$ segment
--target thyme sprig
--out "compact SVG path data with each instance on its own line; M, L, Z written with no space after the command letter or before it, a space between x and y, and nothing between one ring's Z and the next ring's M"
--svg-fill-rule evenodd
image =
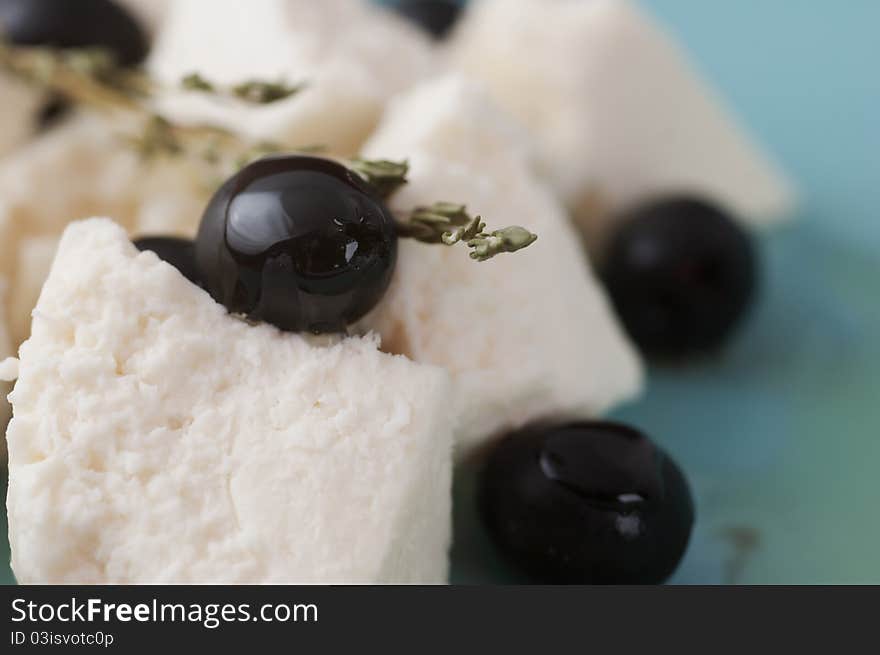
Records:
M438 202L428 206L420 206L409 212L406 220L397 222L398 235L425 243L452 246L462 242L472 249L471 258L480 261L486 261L499 254L515 252L534 243L538 237L524 228L513 226L486 233L486 224L479 215L470 216L465 205L447 202ZM386 200L408 182L409 165L408 161L374 160L356 158L347 163L350 168L373 186L378 195Z
M26 81L51 90L77 102L104 110L136 111L140 107L142 96L147 90L145 86L146 78L138 73L125 70L117 66L112 56L106 51L98 49L60 50L44 47L12 47L0 41L0 67Z
M440 202L430 206L418 207L410 213L408 221L398 226L400 234L422 242L434 244L439 243L449 246L464 242L471 249L470 258L479 261L486 261L502 253L512 253L527 247L536 241L538 236L517 225L487 232L485 223L479 215L471 216L464 205L445 202Z
M157 84L141 71L123 68L104 50L60 50L51 48L10 46L0 41L0 68L72 101L103 111L123 113L142 121L141 132L126 139L146 161L161 157L193 157L214 166L231 164L238 169L259 158L292 151L281 144L268 141L252 141L228 129L208 124L177 124L155 110L151 101L157 89ZM488 232L481 216L471 216L463 204L440 202L404 213L405 220L398 219L398 235L426 243L453 246L461 242L471 249L470 258L484 262L499 254L516 252L534 243L538 237L523 227L514 226ZM251 80L227 89L221 88L195 72L183 79L182 86L193 91L228 94L247 102L265 104L293 96L302 89L302 85L290 86L282 82ZM379 197L387 199L408 182L409 162L355 158L345 162L348 167L372 186ZM311 146L295 152L314 152L321 147Z
M189 156L214 164L233 162L232 168L239 168L260 157L284 151L281 145L267 141L251 142L225 128L208 124L177 124L154 109L150 101L155 94L158 85L141 71L120 68L105 50L60 50L43 47L11 47L0 42L0 67L27 81L52 91L74 102L102 111L127 115L141 122L135 133L125 139L146 160L162 157Z
M187 90L235 98L252 104L265 105L292 97L301 91L306 86L303 84L291 85L283 81L275 82L257 79L251 79L227 88L212 82L199 73L192 73L182 78L181 87Z
M372 160L361 158L354 158L348 162L349 168L356 173L372 186L377 194L386 199L408 182L407 177L409 170L409 165L407 161L399 162L384 160Z

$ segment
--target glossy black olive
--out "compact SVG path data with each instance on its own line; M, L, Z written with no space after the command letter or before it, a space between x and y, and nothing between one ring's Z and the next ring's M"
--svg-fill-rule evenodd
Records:
M620 226L610 239L600 272L615 307L628 333L646 355L666 359L677 359L713 351L724 345L747 313L755 298L758 282L758 257L751 237L723 210L699 199L682 197L658 201L638 207L620 219Z
M138 22L125 8L110 0L0 0L0 32L5 40L17 45L46 46L60 48L105 48L113 54L120 65L127 66L138 64L146 57L149 47L147 35Z
M140 251L152 251L161 259L172 265L193 283L199 284L199 280L195 262L194 244L191 240L174 237L145 237L134 240L134 244Z
M553 584L660 584L675 570L687 547L694 519L694 507L688 484L676 464L640 432L619 424L604 422L584 422L558 425L534 425L507 436L492 453L480 478L479 508L488 532L505 557L539 582Z
M225 183L214 196L204 214L196 242L196 257L201 279L212 296L231 311L273 324L286 331L337 332L361 318L378 303L388 286L396 262L397 240L395 223L389 210L360 177L336 161L306 156L288 156L263 159L249 165Z

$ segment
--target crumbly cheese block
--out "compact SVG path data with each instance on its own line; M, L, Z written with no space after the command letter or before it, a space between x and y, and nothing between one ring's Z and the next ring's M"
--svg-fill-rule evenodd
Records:
M19 377L11 397L16 412L9 428L9 531L13 569L20 583L443 583L447 576L447 552L450 540L452 419L449 412L449 377L441 370L380 352L375 337L341 339L332 345L313 345L308 338L238 320L152 253L137 253L122 228L104 218L75 223L67 229L35 312L31 338L20 349Z
M366 147L367 155L410 159L410 183L390 199L391 206L400 211L438 201L466 202L471 212L481 214L490 225L520 224L540 235L528 249L478 264L469 258L465 246L444 247L401 240L397 267L389 292L364 324L381 332L384 347L419 361L445 366L453 375L458 403L464 416L458 437L458 457L467 458L499 433L540 418L593 416L637 394L643 374L638 359L619 327L596 280L566 214L547 187L531 173L523 137L490 102L483 89L454 74L423 85L397 100Z
M587 228L595 228L591 221L606 220L610 213L596 210L599 205L612 212L655 196L676 192L699 193L730 208L750 225L761 226L789 216L795 198L790 181L767 157L693 67L686 54L661 27L628 0L483 0L469 10L450 48L455 65L488 84L494 97L536 135L542 167Z
M434 53L427 37L389 12L359 0L264 0L248 3L237 0L179 0L174 3L153 50L148 69L173 88L185 75L196 72L221 85L233 85L253 79L305 84L301 92L290 98L258 107L233 100L221 104L207 94L188 92L169 93L160 103L161 110L179 122L206 122L226 126L256 139L267 139L293 147L320 145L339 155L354 155L377 122L386 101L392 95L428 75L435 65Z
M193 236L211 192L206 182L210 175L191 160L163 159L153 165L141 161L124 137L136 133L137 126L105 116L82 113L18 149L13 156L0 160L0 276L6 279L8 288L5 300L0 300L7 320L13 348L27 338L30 329L31 313L50 267L59 236L70 221L93 215L112 214L133 234ZM0 416L9 410L5 400L0 396Z
M44 99L44 94L25 82L14 77L0 70L0 156L5 155L22 144L33 134L35 125L35 117Z

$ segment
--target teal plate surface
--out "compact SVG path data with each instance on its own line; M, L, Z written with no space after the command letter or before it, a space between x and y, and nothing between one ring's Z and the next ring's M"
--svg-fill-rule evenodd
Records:
M880 77L875 68L880 59L880 1L864 0L697 2L690 0L653 0L644 3L672 28L696 56L701 67L797 180L805 198L798 222L762 240L765 273L762 300L750 322L722 357L689 367L653 370L645 396L616 415L645 429L677 458L691 479L697 497L698 521L692 543L673 583L880 583L880 347L876 338L880 333ZM456 481L456 542L453 559L454 583L514 582L518 578L504 566L484 537L472 513L472 474L462 470ZM12 573L4 568L0 578L12 583Z
M684 584L750 583L880 583L880 323L880 77L875 68L880 59L880 2L865 0L697 2L692 0L653 0L642 2L672 29L695 56L701 69L719 87L753 130L796 179L804 198L798 222L763 239L764 287L759 307L738 338L720 358L684 368L651 370L648 390L638 402L617 412L617 417L642 427L675 456L691 479L697 499L697 524L689 551L672 582ZM472 476L461 473L457 490L457 539L453 577L456 582L516 581L480 533L471 508Z

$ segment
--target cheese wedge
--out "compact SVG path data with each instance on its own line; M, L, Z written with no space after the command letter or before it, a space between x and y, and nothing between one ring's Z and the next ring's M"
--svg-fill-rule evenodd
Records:
M164 159L150 165L142 162L132 148L124 142L124 136L133 134L132 127L97 115L83 114L74 117L48 134L20 149L15 156L0 162L0 273L8 278L10 286L7 303L13 342L18 344L28 336L30 313L49 268L58 237L70 221L93 215L112 214L133 234L194 235L211 190L204 183L205 176L188 160Z
M9 533L14 574L23 583L443 583L447 576L447 552L450 540L452 418L447 375L441 370L380 352L375 337L351 338L316 346L308 338L240 321L152 253L138 253L120 227L103 218L72 224L66 231L34 315L31 338L21 347L18 379L11 397L16 412L9 428Z
M694 193L727 207L751 226L764 226L790 216L795 200L792 184L735 119L714 90L703 81L685 53L659 25L628 0L483 0L468 11L450 51L456 66L486 83L497 101L532 131L539 145L539 164L591 235L597 231L596 221L606 221L620 209L669 193Z
M538 234L538 240L524 251L479 263L469 259L465 246L445 247L401 240L396 272L386 297L364 323L379 331L385 349L407 355L416 361L444 366L452 373L463 418L458 437L458 456L465 459L501 433L536 419L593 416L635 396L643 378L639 360L618 326L565 212L547 186L530 172L525 137L496 109L481 88L454 74L422 85L396 101L365 148L367 155L410 159L409 184L390 199L390 206L400 212L437 201L466 202L471 212L482 216L492 226L519 224Z
M263 0L246 4L236 0L180 0L172 6L149 63L150 70L173 89L188 74L197 73L217 84L229 86L255 79L304 85L301 91L290 98L255 107L235 100L218 103L212 95L196 92L172 92L159 103L162 111L178 122L206 122L227 127L255 139L270 140L288 147L321 146L336 154L353 155L376 124L387 98L429 74L436 62L429 40L415 28L387 11L358 0Z

